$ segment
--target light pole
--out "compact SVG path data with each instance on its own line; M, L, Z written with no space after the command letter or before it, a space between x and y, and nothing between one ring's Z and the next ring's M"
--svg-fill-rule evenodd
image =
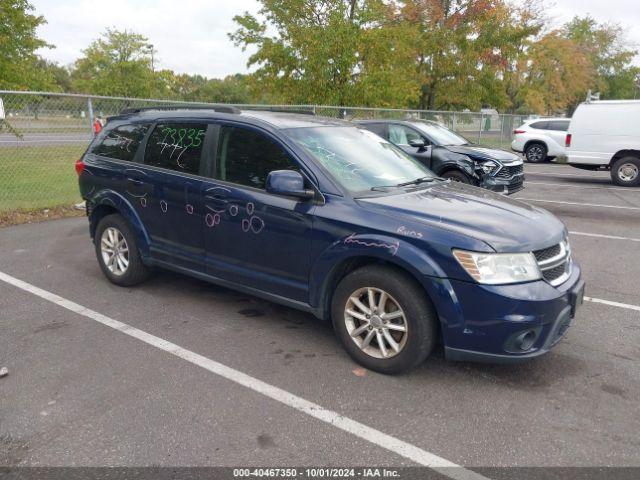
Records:
M149 53L151 57L151 69L153 73L154 71L154 48L153 44L148 44L147 43L146 48Z

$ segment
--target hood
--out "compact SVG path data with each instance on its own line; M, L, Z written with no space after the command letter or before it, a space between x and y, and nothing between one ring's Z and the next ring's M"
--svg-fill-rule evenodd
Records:
M479 188L455 182L438 182L423 190L379 197L358 199L360 205L377 213L411 220L415 223L450 230L483 241L498 252L522 252L541 249L559 243L565 236L565 226L560 220L546 210Z
M471 145L464 145L456 146L454 145L442 146L452 152L469 156L473 159L482 161L487 160L497 160L501 162L510 162L520 160L522 159L515 154L504 150L484 147L470 144Z

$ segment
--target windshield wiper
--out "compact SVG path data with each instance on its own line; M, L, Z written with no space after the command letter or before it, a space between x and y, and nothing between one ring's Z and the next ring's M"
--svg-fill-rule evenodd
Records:
M436 179L434 177L426 176L425 177L421 177L414 180L401 183L400 183L395 186L400 187L412 185L417 185L421 183L427 183L432 182Z
M390 188L398 188L413 185L417 185L423 183L429 183L434 181L440 178L436 177L424 176L426 177L422 177L409 181L400 183L393 185L385 185L375 186L370 188L371 191L384 191Z

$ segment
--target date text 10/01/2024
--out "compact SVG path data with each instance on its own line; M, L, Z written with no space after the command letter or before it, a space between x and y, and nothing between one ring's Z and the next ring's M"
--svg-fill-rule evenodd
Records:
M400 478L400 472L396 469L369 467L371 468L306 468L302 469L292 468L239 468L233 469L233 478L251 477L272 478Z

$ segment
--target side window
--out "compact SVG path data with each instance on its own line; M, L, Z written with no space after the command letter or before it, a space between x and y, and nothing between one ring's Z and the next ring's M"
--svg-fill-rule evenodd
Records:
M138 148L150 125L144 124L132 124L117 127L106 132L103 138L93 148L91 153L115 159L129 161L133 161Z
M242 128L225 126L221 129L218 147L215 177L220 180L261 189L265 188L267 175L273 170L298 169L294 162L281 146L261 133Z
M385 124L371 123L361 124L360 126L365 129L370 131L386 139L387 137L387 129Z
M424 138L412 129L409 128L402 125L390 124L389 127L389 136L388 140L393 143L399 145L409 145L409 142L413 140L421 140Z
M144 160L145 164L191 174L199 174L201 157L207 124L181 123L165 123L157 125L148 140Z
M549 122L549 124L548 129L552 130L561 131L568 131L569 121L564 121L560 120L558 121L553 121Z
M530 125L531 128L538 129L547 129L548 123L550 122L544 121L538 121L540 122L535 122L531 124Z

